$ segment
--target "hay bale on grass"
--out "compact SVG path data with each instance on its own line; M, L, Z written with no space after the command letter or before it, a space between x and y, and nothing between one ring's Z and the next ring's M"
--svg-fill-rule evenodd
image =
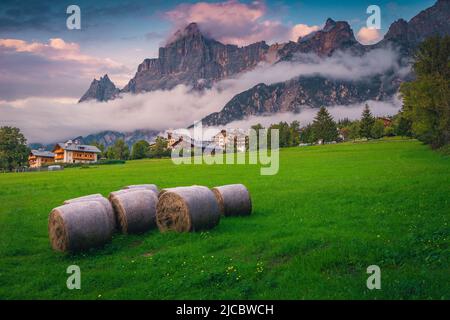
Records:
M71 199L64 201L64 204L72 203L73 202L77 202L79 201L93 199L98 198L102 198L103 196L99 193L95 194L93 194L84 196Z
M116 219L113 208L110 202L104 197L100 194L92 194L94 195L90 195L71 199L64 201L64 204L76 203L77 202L98 201L104 206L106 210L108 215L108 219L112 229L115 230L117 226Z
M109 221L109 217L105 207L100 201L87 201L85 202L76 202L63 205L53 209L49 215L48 228L50 241L53 249L64 252L69 251L76 251L96 247L103 245L111 240L113 232Z
M155 218L156 216L156 206L158 199L156 193L147 189L126 189L110 193L109 197L115 212L117 222L122 232L126 234L131 233L138 233L148 231L156 226Z
M172 191L181 190L185 188L189 188L199 186L197 185L194 185L190 186L183 186L167 188L164 188L159 191L159 193L158 197L160 197L165 193L169 191Z
M161 231L173 230L179 232L195 231L209 229L214 227L220 222L220 212L217 201L213 192L206 187L200 186L192 186L190 187L182 187L166 189L164 193L160 196L157 206L157 212L156 219L158 227Z
M250 195L247 188L241 184L233 184L211 188L216 198L222 215L227 216L235 216L250 215L252 210L252 204Z
M159 188L154 184L141 184L139 185L130 185L123 188L124 189L145 189L153 191L156 193L160 192L159 191Z

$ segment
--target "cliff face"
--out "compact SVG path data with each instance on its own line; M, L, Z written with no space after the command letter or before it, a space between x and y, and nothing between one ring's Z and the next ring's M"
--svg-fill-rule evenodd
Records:
M450 34L450 0L439 0L435 5L425 10L424 10L414 17L408 22L402 19L395 22L390 26L389 30L385 36L384 39L388 41L398 41L404 43L406 40L410 46L417 45L428 37L435 35L441 35L441 36Z
M349 24L344 21L339 21L337 22L329 18L326 22L325 27L321 30L312 33L304 37L300 37L297 42L291 42L278 51L281 60L292 60L292 59L296 53L314 53L320 56L331 56L336 50L344 50L363 51L363 46L355 39L354 34Z
M139 65L136 75L122 91L136 93L161 89L170 89L180 84L188 85L198 89L209 87L215 82L244 71L250 70L263 60L269 47L265 42L260 42L244 47L239 47L232 45L226 45L204 36L195 23L191 23L182 31L177 32L173 41L166 46L159 49L159 57L155 59L147 59Z
M224 125L235 120L240 120L252 115L263 115L280 112L291 112L296 113L306 106L311 107L315 107L339 105L348 105L370 100L383 100L390 97L396 93L398 88L395 77L384 76L372 77L369 81L334 80L318 76L312 77L301 77L284 82L271 85L260 84L244 92L237 95L229 102L225 106L221 111L211 114L203 119L203 125L210 126Z
M114 98L118 95L120 91L109 78L107 74L98 80L94 79L91 84L89 88L84 95L80 98L79 102L87 101L88 100L107 101Z

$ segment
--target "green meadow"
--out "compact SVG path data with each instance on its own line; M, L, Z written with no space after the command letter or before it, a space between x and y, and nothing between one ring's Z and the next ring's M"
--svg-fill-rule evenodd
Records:
M450 293L450 227L450 158L435 152L415 140L391 140L285 149L280 150L280 170L276 176L261 176L258 165L174 165L170 159L129 161L125 164L66 169L59 172L44 172L0 174L0 299L432 299L450 299ZM253 202L252 216L223 218L215 229L197 233L160 233L156 230L140 235L117 235L104 247L73 255L54 252L50 247L47 230L48 213L66 199L94 193L105 195L128 184L154 183L162 187L196 184L210 186L242 182L250 189ZM369 290L366 285L367 269L371 264L381 267L381 290ZM67 290L68 265L78 265L81 269L81 290Z

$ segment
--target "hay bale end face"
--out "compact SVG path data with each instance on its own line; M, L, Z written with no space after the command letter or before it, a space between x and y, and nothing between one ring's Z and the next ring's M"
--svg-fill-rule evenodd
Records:
M48 228L50 241L53 249L61 252L72 251L70 252L101 246L105 244L111 240L113 232L110 225L108 215L104 205L97 201L89 201L87 202L76 202L64 205L53 209L49 216Z
M204 230L213 228L220 222L220 213L218 204L213 192L206 187L200 186L192 186L190 187L182 187L166 189L164 193L160 196L157 207L157 214L156 219L158 227L161 231L173 230L179 232L184 232Z
M114 212L112 205L108 199L107 199L100 194L92 194L94 195L90 195L82 197L71 199L64 201L64 204L76 203L77 202L98 201L105 207L105 208L107 212L109 221L110 224L112 229L115 230L117 226L116 218Z
M124 189L145 189L153 191L156 193L159 193L159 189L157 185L153 184L141 184L139 185L130 185L123 188Z
M222 215L227 216L241 216L250 215L252 210L252 204L250 194L248 190L244 185L240 184L233 184L231 185L220 186L212 188L212 190L216 198Z
M121 230L124 234L145 232L157 226L155 220L156 214L156 206L158 199L156 193L147 189L126 189L110 193L109 197L115 212L117 222Z

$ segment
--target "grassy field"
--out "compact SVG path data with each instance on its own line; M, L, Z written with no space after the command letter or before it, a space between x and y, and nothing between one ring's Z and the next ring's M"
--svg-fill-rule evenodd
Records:
M391 141L284 149L280 153L280 172L274 176L261 176L256 165L173 165L170 160L152 160L130 161L123 165L100 166L87 169L74 168L58 172L48 172L0 174L0 299L234 299L449 299L450 175L450 158L431 151L415 140L405 141ZM208 232L185 234L150 232L145 234L129 236L117 235L106 247L75 255L65 255L51 251L47 233L47 217L51 209L69 198L99 192L106 195L126 184L155 183L162 187L196 184L211 186L232 183L244 183L251 191L254 207L253 216L222 219L218 227ZM66 285L66 268L73 263L81 267L81 290L67 290ZM381 290L368 290L366 286L366 267L374 264L381 267Z

